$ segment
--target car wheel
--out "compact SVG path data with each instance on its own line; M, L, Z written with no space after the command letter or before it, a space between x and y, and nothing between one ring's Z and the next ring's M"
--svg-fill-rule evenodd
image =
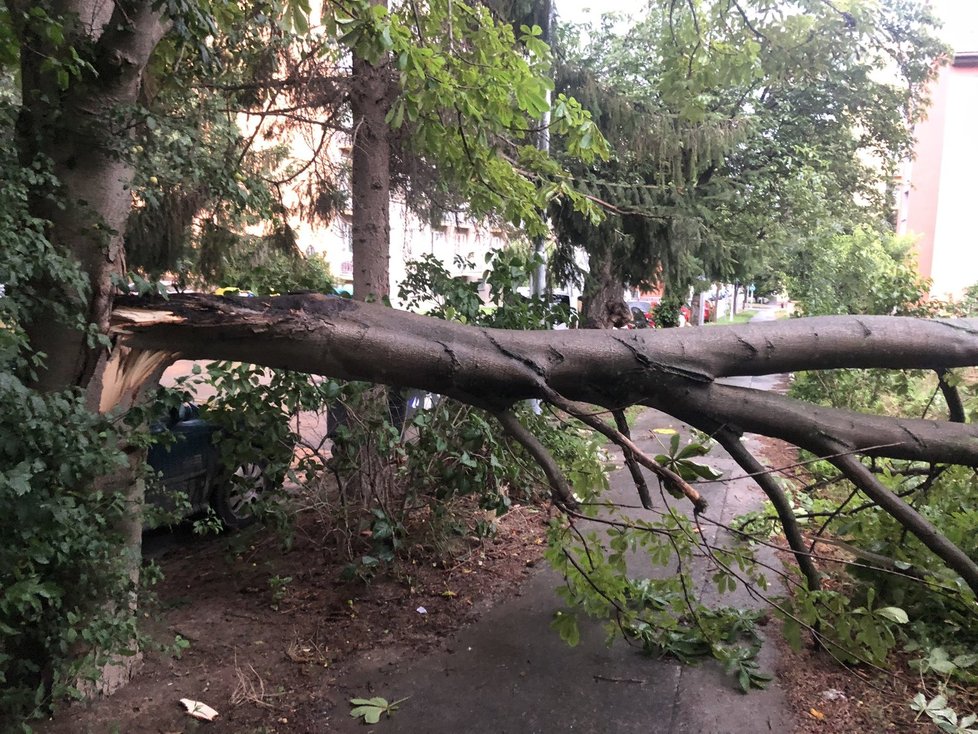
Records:
M256 518L255 512L257 503L265 492L271 489L272 483L265 475L265 464L255 462L242 463L229 477L219 482L211 497L211 506L227 529L241 529L253 523Z

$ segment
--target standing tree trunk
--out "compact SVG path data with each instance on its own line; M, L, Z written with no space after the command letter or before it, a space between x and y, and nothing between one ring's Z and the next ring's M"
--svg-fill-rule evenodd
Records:
M67 294L73 308L105 335L112 306L113 275L125 275L122 233L133 202L129 190L134 170L126 158L131 128L119 112L136 103L145 66L166 28L150 2L105 4L94 0L73 0L61 8L64 34L75 48L91 49L91 71L81 70L76 78L59 76L57 60L65 55L62 47L52 43L44 32L28 23L19 26L21 53L22 106L17 127L20 155L24 165L49 162L61 188L53 198L48 190L37 191L31 206L37 216L49 222L48 238L58 251L81 268L87 288L85 293ZM88 388L98 363L99 349L84 331L46 312L27 326L32 350L46 354L43 370L39 370L34 386L45 392L74 387ZM40 294L64 287L45 282L31 284ZM98 395L90 395L90 404L98 405Z
M374 63L354 53L351 103L353 123L352 158L352 220L353 296L358 300L380 300L389 296L390 204L390 158L389 129L386 118L389 107L389 75L386 55ZM371 0L372 4L386 7L386 0Z
M96 337L107 335L113 303L114 276L124 277L126 272L122 233L132 206L130 190L134 169L127 159L132 127L130 113L137 101L147 62L168 27L150 2L104 3L97 0L69 0L60 4L54 23L60 23L65 42L54 41L48 27L27 19L34 3L8 2L21 50L22 107L17 122L17 142L22 163L26 166L49 167L59 186L53 192L45 181L33 193L29 204L34 215L47 222L47 238L59 256L79 267L82 287L73 289L44 275L27 286L40 294L63 293L60 305L53 299L33 314L26 326L31 351L45 355L31 386L44 393L81 388L92 411L106 412L128 396L104 379L105 349ZM123 494L129 507L141 507L142 487L132 470L138 458L132 455L132 464L96 481L93 491ZM128 513L117 528L127 548L119 550L131 561L128 570L134 585L138 580L142 522L140 512ZM105 666L99 686L81 686L84 692L108 692L126 683L139 656L126 655ZM71 70L65 48L75 49L84 63ZM119 609L136 599L103 599L104 607ZM70 323L66 314L81 314L85 324ZM154 360L159 368L166 358Z
M590 255L590 280L586 302L585 319L585 327L592 329L605 329L623 326L632 319L630 313L622 298L624 288L620 279L614 274L612 260L609 252L600 257L595 254Z

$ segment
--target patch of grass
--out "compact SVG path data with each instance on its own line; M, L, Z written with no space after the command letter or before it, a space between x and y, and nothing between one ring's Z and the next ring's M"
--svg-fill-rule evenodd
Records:
M747 323L759 312L755 309L749 309L751 310L739 311L731 320L728 316L724 316L718 321L707 322L703 325L714 326L718 326Z

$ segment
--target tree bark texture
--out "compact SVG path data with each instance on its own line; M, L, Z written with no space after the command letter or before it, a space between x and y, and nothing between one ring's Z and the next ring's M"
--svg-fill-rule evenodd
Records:
M585 324L588 329L609 329L622 326L631 321L631 312L622 299L623 289L621 279L614 274L610 251L602 255L592 254L590 258L590 279L586 303Z
M381 300L389 295L390 201L390 154L389 129L386 118L390 103L390 80L386 57L375 65L354 53L351 92L351 107L353 124L352 145L352 223L353 295L358 300ZM372 4L386 6L386 0L372 0Z
M42 280L29 285L37 294L65 293L70 311L78 313L99 334L107 334L113 305L113 277L126 275L122 234L132 206L130 187L134 170L128 159L131 136L131 111L137 101L146 65L168 26L151 1L105 2L98 0L65 0L57 8L67 42L92 68L81 67L77 76L61 77L46 64L65 57L65 50L28 23L14 26L21 46L21 108L17 123L17 141L22 164L52 171L60 189L36 191L30 203L33 215L48 222L46 236L58 254L79 266L86 288L72 294L63 283ZM106 360L105 349L75 324L66 323L50 310L36 314L26 328L31 348L45 357L33 386L46 393L81 387L94 411L104 404L102 370ZM86 693L109 693L127 682L140 655L118 657L105 667L99 683L80 687ZM129 469L120 469L115 475L102 477L94 489L121 492L132 507L142 507L142 484ZM142 523L140 513L129 513L119 529L127 539L132 580L138 579ZM136 379L131 392L113 396L113 405L131 400L141 381ZM135 599L105 599L106 605L135 605ZM152 379L152 370L141 376Z
M103 333L107 332L112 303L112 275L125 273L122 233L133 202L129 190L134 172L126 157L130 132L122 111L136 102L145 66L167 27L149 2L103 3L96 0L75 0L61 4L66 34L80 48L91 48L90 60L93 67L61 89L55 74L44 66L49 56L56 58L63 52L50 46L50 40L26 27L20 29L22 46L32 50L21 54L22 109L18 122L18 145L25 166L37 160L49 160L61 188L57 202L42 191L31 204L35 215L50 222L48 236L54 247L79 264L87 279L88 293L74 297L79 311ZM38 318L28 328L32 348L46 355L45 367L40 371L37 386L44 391L77 386L86 387L94 372L99 356L82 331L52 318ZM32 285L42 293L61 286L39 282Z
M511 331L473 327L339 298L315 295L251 299L185 295L154 303L125 296L117 304L113 329L120 345L189 358L231 359L337 377L422 388L479 404L508 405L517 400L546 397L547 386L568 398L613 408L642 403L680 413L685 405L707 415L735 420L742 429L768 435L804 437L806 430L821 437L832 430L836 441L881 454L912 458L936 451L941 457L978 458L978 446L973 445L974 427L930 420L886 418L815 406L775 394L722 384L718 378L841 368L933 369L978 365L978 319L925 320L897 317L823 317L731 326L720 329ZM788 418L806 422L798 429L780 424Z
M722 433L731 446L745 431L779 438L844 465L848 476L978 591L978 566L947 541L934 539L939 533L896 495L881 496L877 486L864 487L868 473L855 470L854 453L978 466L978 427L972 424L879 416L816 406L773 393L723 384L722 377L840 368L941 369L978 365L978 320L923 320L894 317L825 317L725 327L720 329L512 331L478 328L331 297L312 295L245 300L190 295L154 305L129 299L116 310L114 332L121 355L148 352L156 358L230 359L330 376L426 389L502 414L516 401L537 397L559 406L575 400L617 410L636 403L656 408L710 433Z

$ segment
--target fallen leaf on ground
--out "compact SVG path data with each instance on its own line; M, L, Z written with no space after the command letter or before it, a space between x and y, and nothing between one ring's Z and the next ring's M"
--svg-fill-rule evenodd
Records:
M212 721L220 715L216 710L201 702L190 699L184 698L179 701L185 708L188 714L192 717L206 721Z

